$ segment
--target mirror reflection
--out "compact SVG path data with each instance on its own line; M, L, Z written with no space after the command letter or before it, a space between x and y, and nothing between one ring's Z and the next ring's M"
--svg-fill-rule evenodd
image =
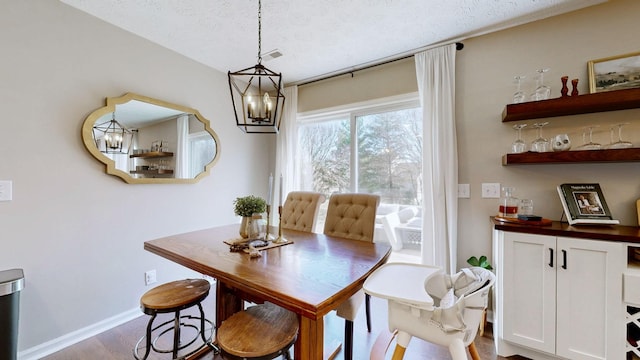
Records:
M214 131L210 128L209 121L203 118L197 110L130 93L118 98L107 98L107 105L95 111L88 116L83 126L83 140L88 150L107 167L107 173L117 176L129 183L159 183L194 182L205 176L218 158L219 150L219 141Z

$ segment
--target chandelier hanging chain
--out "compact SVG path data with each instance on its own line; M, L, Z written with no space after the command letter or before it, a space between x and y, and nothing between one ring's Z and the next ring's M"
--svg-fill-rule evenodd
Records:
M258 61L255 66L235 72L228 71L229 85L236 123L241 130L247 133L278 133L282 116L282 110L284 106L285 98L282 92L282 75L266 68L261 64L262 60L262 1L258 0Z
M261 64L262 59L261 54L261 0L258 0L259 5L258 12L258 64Z

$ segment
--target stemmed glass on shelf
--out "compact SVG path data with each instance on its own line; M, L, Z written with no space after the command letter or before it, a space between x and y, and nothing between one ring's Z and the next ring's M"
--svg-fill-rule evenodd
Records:
M632 142L622 140L622 127L630 123L621 123L613 125L610 129L611 143L606 147L609 149L620 149L629 148L633 146ZM617 132L617 141L614 141L614 133Z
M516 140L512 143L511 149L511 153L522 153L527 151L527 145L521 136L521 131L525 126L526 128L527 124L516 124L512 127L516 130L517 134Z
M517 89L515 93L513 95L513 103L521 103L525 101L526 97L525 93L521 90L522 80L527 77L523 75L519 75L514 77L515 80L517 85Z
M536 123L532 126L537 129L537 138L532 141L531 147L531 151L536 152L549 152L551 148L550 143L546 138L542 137L542 127L546 126L550 122L544 122L540 123Z
M543 68L537 70L538 75L536 80L537 86L532 97L533 97L533 100L544 100L549 99L550 93L550 87L544 84L544 74L550 70L549 68Z
M593 141L593 129L599 126L597 125L591 125L593 126L588 126L584 128L583 135L583 144L576 149L579 150L598 150L602 148L602 145ZM587 132L588 134L588 143L586 140Z

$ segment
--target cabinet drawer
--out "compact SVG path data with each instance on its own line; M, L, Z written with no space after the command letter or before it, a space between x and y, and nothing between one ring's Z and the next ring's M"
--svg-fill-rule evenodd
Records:
M640 273L636 272L632 273L623 273L623 301L629 304L640 305Z

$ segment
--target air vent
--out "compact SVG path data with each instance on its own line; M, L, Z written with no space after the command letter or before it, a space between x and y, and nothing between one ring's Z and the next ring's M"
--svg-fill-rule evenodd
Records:
M268 52L262 55L262 58L264 62L269 61L282 56L284 55L278 50L276 49L273 50Z

